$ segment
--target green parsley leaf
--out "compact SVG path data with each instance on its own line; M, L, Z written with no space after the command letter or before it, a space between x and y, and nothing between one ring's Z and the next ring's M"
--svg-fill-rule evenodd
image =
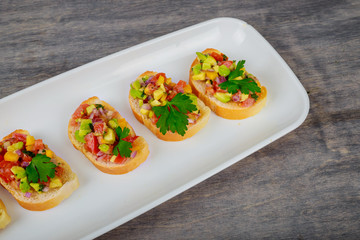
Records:
M243 61L239 61L235 69L229 74L228 79L228 80L232 80L240 76L242 77L242 76L244 72L245 71L239 69L242 69L244 67L245 61L246 60L241 60Z
M29 182L38 183L39 181L46 182L48 181L48 177L53 178L55 177L55 172L56 164L52 163L50 158L43 154L37 154L26 168L26 172L28 179Z
M120 154L121 157L130 157L132 150L131 152L132 145L131 143L124 140L123 139L127 137L129 135L130 131L130 129L126 127L123 129L122 130L119 126L115 128L116 134L118 135L119 139L119 141L117 145L115 146L113 150L113 154L117 156Z
M35 158L35 154L33 152L25 150L22 151L22 152L27 155L33 158L34 156Z
M229 80L219 84L219 87L224 90L226 90L230 93L234 94L239 90L244 94L249 94L250 91L254 93L255 92L261 92L261 90L253 79L249 78L245 78L247 79L237 80Z
M165 106L156 106L152 108L155 115L159 118L156 125L160 130L160 131L164 136L167 131L176 132L183 136L187 130L188 120L187 113L192 112L197 110L196 106L190 98L190 97L182 93L178 93L172 100L167 102Z

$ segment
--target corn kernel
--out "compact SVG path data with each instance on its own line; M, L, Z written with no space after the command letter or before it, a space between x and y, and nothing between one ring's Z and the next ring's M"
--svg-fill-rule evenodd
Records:
M149 111L149 118L152 118L154 114L154 112L153 111Z
M167 95L168 94L164 93L161 98L160 101L163 102L166 100L167 96Z
M156 84L159 85L163 84L165 80L163 76L160 75L160 76L157 80Z
M26 140L26 146L33 145L34 145L35 141L35 138L33 136L29 135L27 135Z
M53 158L54 156L54 155L53 151L52 151L48 149L46 151L46 156L50 158Z
M145 109L141 108L143 109L140 109L140 113L144 115L148 115L149 110Z
M216 72L211 72L207 71L206 73L206 77L212 80L213 82L215 80L218 75Z
M4 156L4 160L7 161L14 162L18 161L19 157L19 155L14 152L6 152Z
M159 100L162 96L164 93L165 92L160 89L156 89L158 90L155 90L153 94L154 94L154 98L155 100Z
M186 85L184 88L184 92L187 93L192 93L192 90L190 85Z

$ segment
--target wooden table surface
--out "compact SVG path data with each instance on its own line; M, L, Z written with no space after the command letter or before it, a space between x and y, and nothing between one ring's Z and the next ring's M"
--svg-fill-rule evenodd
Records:
M132 220L102 235L98 239L303 239L360 239L360 83L360 1L355 0L301 1L267 1L263 0L227 1L94 1L53 1L49 0L19 1L1 0L0 8L0 99L37 83L92 61L146 41L200 22L218 17L231 17L245 20L265 37L291 68L307 91L310 99L310 110L307 118L301 126L283 137L201 183Z

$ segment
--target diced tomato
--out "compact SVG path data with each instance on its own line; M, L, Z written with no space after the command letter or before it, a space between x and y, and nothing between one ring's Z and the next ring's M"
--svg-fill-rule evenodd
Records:
M34 151L37 152L39 151L37 150L41 150L44 149L44 145L42 139L36 139L35 142L34 147Z
M179 93L179 92L184 93L184 88L187 84L185 81L181 80L174 86L173 91Z
M99 152L98 145L99 145L97 139L95 135L92 132L88 134L85 137L86 144L85 146L87 150L94 154L97 154Z
M252 106L255 102L255 99L250 97L249 96L246 100L241 103L241 106L244 107L248 107Z
M3 155L0 155L0 161L3 161L4 159Z
M22 161L31 162L32 158L33 157L31 157L26 154L21 154L23 155L22 159L24 160Z
M64 168L60 167L61 166L57 166L55 169L55 175L58 176L62 176L64 172Z
M174 91L173 91L167 96L167 100L170 101L175 97L178 93Z
M14 133L13 136L15 138L19 141L26 143L26 135L24 134L18 133Z
M81 117L85 112L86 108L90 105L88 104L83 104L81 105L77 108L72 116L73 119L75 120L79 118L81 118Z
M93 124L94 128L95 135L102 135L104 133L106 125L104 122L97 122Z
M9 182L12 180L12 176L15 175L11 172L11 168L18 165L17 162L1 161L0 164L0 176L4 181L8 183Z
M132 143L139 137L137 136L129 136L125 138L122 140Z
M211 55L216 61L223 61L223 56L222 56L219 54L215 52L212 52Z
M123 164L126 160L126 158L121 156L119 153L118 155L114 161L116 163Z
M232 61L223 61L218 64L219 66L224 65L229 68L230 68L233 63Z
M165 80L166 78L166 77L165 73L158 73L152 78L151 82L156 83L156 82L160 76L163 76Z
M149 83L146 87L145 93L149 95L151 95L158 87L153 83Z

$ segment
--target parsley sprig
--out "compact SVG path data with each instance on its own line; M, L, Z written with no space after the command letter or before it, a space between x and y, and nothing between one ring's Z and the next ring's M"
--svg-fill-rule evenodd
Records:
M155 115L159 118L156 124L162 134L165 135L167 131L176 132L183 137L187 129L188 121L188 116L186 115L188 112L192 112L197 110L196 106L190 98L190 97L182 93L178 93L172 100L167 102L164 106L156 106L152 108Z
M34 183L38 183L39 181L44 182L48 182L48 177L53 178L55 177L55 172L56 164L50 161L52 159L43 154L37 154L26 168L26 172L28 179L28 181Z
M224 83L219 84L219 87L224 90L227 90L229 93L234 94L238 92L239 89L243 94L249 94L251 90L252 93L259 92L260 94L261 90L260 88L257 84L252 78L247 78L240 80L234 80L238 77L242 77L244 73L244 71L240 69L244 68L245 60L241 60L243 61L239 61L236 67L229 75L227 81L223 82Z
M113 154L117 156L120 154L121 157L130 157L132 150L131 152L132 144L129 142L122 139L126 138L129 135L130 131L130 129L126 127L123 129L120 128L122 127L118 127L116 128L115 129L117 136L118 134L119 140L119 141L117 145L115 146L113 150Z

